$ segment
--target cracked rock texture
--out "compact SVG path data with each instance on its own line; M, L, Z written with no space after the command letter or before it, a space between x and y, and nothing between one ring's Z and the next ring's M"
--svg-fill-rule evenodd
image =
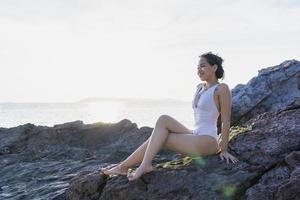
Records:
M249 80L246 84L239 84L234 88L232 90L232 102L233 100L232 109L232 124L237 125L242 122L246 122L251 118L259 114L270 111L277 111L285 108L292 104L297 104L300 100L300 62L296 60L286 60L280 64L275 66L264 68L258 71L258 75Z
M240 162L227 164L216 155L207 156L200 159L194 159L188 166L179 166L175 169L171 168L158 168L151 172L130 183L125 176L116 176L108 177L101 173L89 172L93 178L83 178L83 176L78 176L79 180L83 179L88 180L97 177L101 180L100 191L96 191L101 195L94 199L122 199L126 200L139 199L141 200L152 199L241 199L253 200L260 199L300 199L299 183L300 179L300 105L287 109L274 112L265 113L250 120L247 125L251 124L253 129L241 132L235 136L230 141L230 152L239 159ZM81 199L79 198L73 198L81 194L82 198L93 199L75 189L80 185L75 178L68 189L67 194L68 199Z
M128 156L149 137L153 129L149 127L142 127L138 129L136 124L126 119L116 123L103 123L85 124L81 121L70 122L49 127L45 126L36 126L30 123L11 128L0 128L0 199L82 199L86 200L99 199L122 199L126 200L163 199L241 199L245 200L264 199L300 199L299 187L300 183L300 123L299 78L300 66L297 60L288 60L277 66L262 69L257 77L252 78L246 85L238 85L232 90L233 98L233 122L241 127L249 127L234 134L229 142L229 152L238 158L240 162L227 164L216 155L188 159L182 155L162 148L152 163L158 167L153 171L130 183L125 176L115 176L109 177L100 172L99 168L122 160ZM170 161L176 161L174 165L163 165Z

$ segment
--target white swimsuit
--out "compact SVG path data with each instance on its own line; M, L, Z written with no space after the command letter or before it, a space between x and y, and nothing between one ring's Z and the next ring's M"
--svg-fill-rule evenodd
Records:
M209 88L205 91L205 88L203 83L201 83L197 85L197 90L194 96L194 98L192 102L192 107L194 111L194 118L195 122L194 124L193 135L207 135L211 136L217 140L218 140L217 127L217 121L219 114L219 112L216 106L214 99L214 94L215 88L220 84L218 83ZM200 94L200 99L199 97Z

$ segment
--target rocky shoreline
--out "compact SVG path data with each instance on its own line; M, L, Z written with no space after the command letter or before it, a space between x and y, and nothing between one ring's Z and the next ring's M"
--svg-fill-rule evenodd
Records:
M136 124L127 119L122 120L117 123L104 123L84 124L81 120L56 125L52 127L42 126L36 126L30 123L11 128L0 128L0 199L122 199L126 200L167 199L243 199L247 200L262 199L300 199L300 78L300 62L295 60L289 60L277 65L260 70L258 76L253 78L245 85L238 85L232 90L233 100L232 126L229 151L241 161L235 164L227 164L216 155L194 158L184 157L178 153L163 149L158 153L153 162L157 169L135 181L129 182L125 176L119 176L107 177L100 171L100 167L121 161L129 155L150 136L153 128L149 127L137 128Z

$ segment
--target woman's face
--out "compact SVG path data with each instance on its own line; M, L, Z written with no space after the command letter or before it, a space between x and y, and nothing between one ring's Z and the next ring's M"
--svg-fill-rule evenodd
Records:
M211 79L211 77L215 75L215 69L216 69L215 65L211 65L207 62L206 58L202 57L201 57L199 61L197 69L198 69L197 73L201 80L203 81Z

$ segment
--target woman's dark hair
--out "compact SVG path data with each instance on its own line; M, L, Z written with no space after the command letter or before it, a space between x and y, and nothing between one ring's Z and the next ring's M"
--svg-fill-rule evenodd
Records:
M206 58L207 62L211 65L217 64L215 65L217 65L217 69L215 73L215 74L218 79L224 79L224 70L222 64L224 60L219 56L212 53L213 52L207 52L209 53L205 53L199 56L200 58L202 57Z

